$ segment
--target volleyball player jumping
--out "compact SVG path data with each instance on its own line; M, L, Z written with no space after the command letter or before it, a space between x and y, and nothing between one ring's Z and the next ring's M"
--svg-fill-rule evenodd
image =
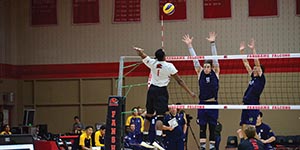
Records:
M257 58L253 60L255 65L252 70L247 59L243 59L243 63L248 73L251 77L248 87L245 92L244 94L243 101L244 105L259 105L260 96L265 86L266 80L264 74L264 68L260 63L259 59ZM246 125L251 125L255 126L256 125L256 121L260 111L258 110L250 110L244 109L242 111L240 125L242 128L242 133L244 138L246 137L245 133L245 129ZM248 47L252 50L254 55L256 54L255 43L254 39L251 39L250 44L249 42ZM240 53L244 55L245 43L244 41L240 43Z
M199 104L204 105L202 104L209 105L217 105L218 103L219 76L220 69L219 64L217 58L212 60L205 60L203 67L200 64L198 60L193 60L195 69L196 73L197 71L200 92L199 97ZM200 126L200 150L206 150L206 137L207 123L209 126L209 142L210 140L209 149L211 150L215 150L215 128L217 124L217 121L219 113L218 109L198 109L198 117L197 121ZM216 32L210 32L208 38L206 38L211 44L212 55L217 55L217 51L215 42L216 36ZM185 42L187 45L191 56L197 56L193 48L192 43L193 37L189 37L189 35L184 35L182 41Z
M144 128L144 137L148 137L149 125L150 127L150 122L154 116L155 113L157 118L156 125L156 136L155 141L151 144L160 150L164 150L162 143L162 137L163 121L165 113L168 111L168 101L169 97L167 87L170 81L170 77L173 77L182 88L189 94L194 98L196 97L194 93L189 89L185 83L178 74L178 71L172 63L166 62L166 57L165 53L163 49L158 49L155 53L155 59L152 59L144 53L143 49L135 47L133 47L136 51L139 56L143 59L143 63L149 68L151 69L151 75L152 77L150 82L150 86L148 90L146 106L147 112L145 119Z

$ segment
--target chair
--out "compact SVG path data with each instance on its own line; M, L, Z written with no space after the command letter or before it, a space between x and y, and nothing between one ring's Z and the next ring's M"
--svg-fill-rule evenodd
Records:
M228 136L227 141L226 148L225 146L226 149L231 148L237 148L238 146L238 141L237 136Z
M287 140L285 136L276 136L276 143L275 141L276 145L286 145L287 143L287 141L285 140Z

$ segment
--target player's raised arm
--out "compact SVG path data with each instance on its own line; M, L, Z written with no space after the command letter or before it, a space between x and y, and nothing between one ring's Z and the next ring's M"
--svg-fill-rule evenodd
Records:
M247 59L243 59L243 62L246 69L249 75L251 75L252 71L252 70ZM243 40L240 44L240 54L244 54L245 44L245 43Z
M136 50L137 54L143 59L147 57L148 56L144 51L144 49L137 47L133 47L134 50Z
M196 98L196 97L195 93L190 90L186 84L177 73L173 75L172 76L183 89L188 93L191 97Z
M190 37L189 34L185 34L187 35L184 35L182 40L188 47L189 52L191 56L197 56L194 49L193 48L192 44L193 38L194 37ZM194 59L196 60L193 60L195 70L197 73L198 75L202 70L203 69L198 60L199 59Z
M248 46L253 52L253 54L257 54L256 51L255 44L255 40L252 38L249 43ZM255 58L254 61L255 66L258 68L258 71L260 77L262 75L262 71L259 59L257 58Z
M217 35L215 32L209 32L209 37L205 38L211 43L211 47L212 55L215 56L217 55L217 50L215 42ZM216 74L219 79L219 77L220 69L218 61L218 59L213 59L213 67Z

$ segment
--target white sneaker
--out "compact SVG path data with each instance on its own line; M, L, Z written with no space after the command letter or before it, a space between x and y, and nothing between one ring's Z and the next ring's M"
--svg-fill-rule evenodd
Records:
M152 144L154 147L160 150L166 150L156 142L154 141Z
M151 149L155 148L155 147L143 141L142 141L140 145L146 148L150 148Z

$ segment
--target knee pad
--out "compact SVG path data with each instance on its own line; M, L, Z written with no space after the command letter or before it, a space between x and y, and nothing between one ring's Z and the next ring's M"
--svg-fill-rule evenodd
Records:
M207 129L206 125L200 125L200 138L206 138L206 129Z

